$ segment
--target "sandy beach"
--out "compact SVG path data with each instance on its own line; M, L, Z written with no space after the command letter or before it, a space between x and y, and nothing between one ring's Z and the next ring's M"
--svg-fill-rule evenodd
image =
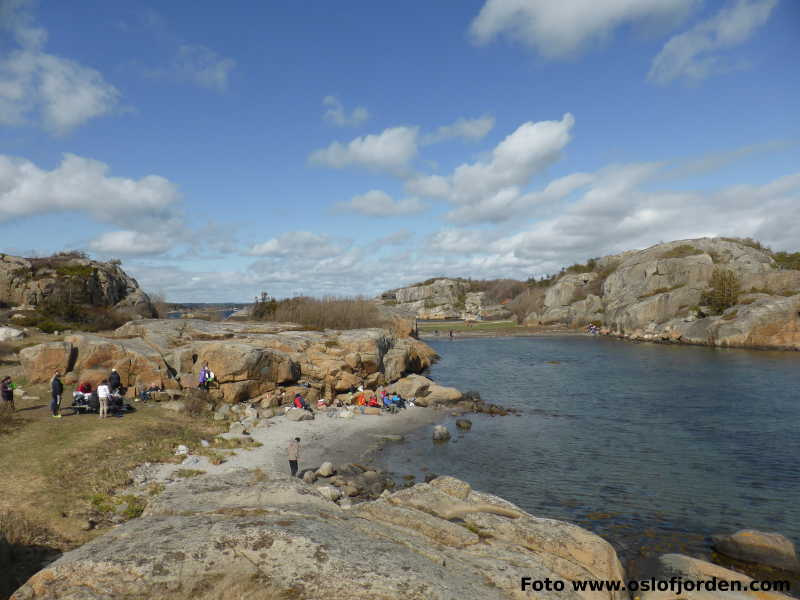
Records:
M291 438L301 437L300 471L319 467L322 462L329 461L335 465L350 462L369 463L372 455L386 443L397 443L381 436L398 436L440 421L447 415L447 411L414 406L395 414L359 415L351 419L329 417L324 413L317 413L315 419L310 421L292 421L281 415L264 421L250 431L252 439L262 445L254 448L231 450L223 463L214 466L206 456L189 455L181 464L152 464L136 469L138 483L171 480L174 472L180 469L195 469L210 474L228 472L241 469L261 469L266 472L279 472L288 473L287 446Z

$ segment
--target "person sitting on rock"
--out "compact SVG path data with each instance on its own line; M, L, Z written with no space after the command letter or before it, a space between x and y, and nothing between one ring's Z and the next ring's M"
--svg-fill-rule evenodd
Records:
M78 388L78 392L85 395L86 394L91 394L92 392L92 387L91 383L85 381L80 384Z
M395 393L392 397L392 403L400 409L405 409L406 405L404 400L399 394Z
M294 398L293 403L296 408L304 410L310 410L310 408L302 396L298 392Z
M380 408L382 406L381 405L377 398L373 393L366 404L371 407L376 407Z

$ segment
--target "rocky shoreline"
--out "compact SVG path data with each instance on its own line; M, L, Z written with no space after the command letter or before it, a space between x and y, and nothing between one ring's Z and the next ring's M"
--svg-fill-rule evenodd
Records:
M369 461L382 445L402 441L404 434L431 426L455 415L451 409L414 407L400 413L339 418L318 413L313 420L293 420L282 414L259 420L247 433L221 434L251 437L257 444L246 450L232 451L221 464L213 464L205 457L188 455L180 465L148 465L134 472L134 492L159 484L163 489L150 499L142 517L121 524L90 543L68 553L34 576L11 597L16 600L75 598L90 600L142 597L205 598L263 597L326 598L528 598L519 588L522 576L540 580L623 580L648 576L664 579L674 576L702 580L751 581L742 571L761 575L761 579L796 581L800 568L792 543L781 536L752 532L714 538L715 549L726 554L714 558L737 571L688 556L666 554L649 561L648 571L626 572L613 547L600 537L573 524L535 517L499 497L472 490L468 483L446 476L430 476L425 483L395 481ZM301 436L301 479L287 477L286 442ZM571 592L567 591L536 596L626 600L627 593ZM659 592L645 592L639 598L653 600L669 597ZM242 425L248 416L233 413L231 425ZM758 594L745 597L782 599L782 593ZM682 595L690 600L708 598L699 592ZM191 477L176 475L189 469L197 474Z

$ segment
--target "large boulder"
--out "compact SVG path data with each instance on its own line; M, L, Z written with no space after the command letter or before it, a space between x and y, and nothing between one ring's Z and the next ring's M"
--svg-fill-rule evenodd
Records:
M399 380L387 387L388 393L396 393L403 398L408 399L420 397L427 394L429 387L434 384L431 380L423 376L415 374L411 374Z
M43 383L49 381L56 370L63 374L67 372L73 358L73 345L68 342L51 342L22 349L19 353L20 362L25 372L26 377L30 383Z
M310 411L294 408L292 408L287 411L286 416L288 420L297 422L298 421L314 420L314 414Z
M779 533L770 533L748 529L725 535L713 535L714 548L719 552L737 560L754 563L793 572L800 573L800 565L793 542Z
M267 478L254 476L252 472L241 471L176 482L151 500L143 515L66 554L35 575L14 595L14 600L138 598L170 598L174 600L204 600L214 598L288 598L442 600L461 598L511 599L525 597L520 591L520 575L541 579L608 581L624 580L624 574L613 548L599 537L573 525L534 517L497 497L475 493L463 482L420 484L377 501L361 503L346 511L332 502L337 490L319 490L295 478L272 474ZM624 592L573 592L569 584L557 597L569 600L625 600Z
M428 387L428 393L422 398L423 402L421 405L425 406L446 405L455 404L463 399L463 393L457 388L433 384ZM419 397L416 402L420 404Z
M25 331L11 327L5 326L0 326L0 342L4 342L20 340L25 336Z

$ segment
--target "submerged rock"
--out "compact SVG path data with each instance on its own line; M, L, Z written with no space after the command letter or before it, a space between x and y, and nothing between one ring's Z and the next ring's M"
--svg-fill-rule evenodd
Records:
M446 426L440 425L436 425L433 430L432 437L434 441L446 441L450 439L451 435L449 431Z
M712 536L714 547L720 553L737 560L768 566L800 574L800 565L793 542L779 533L768 533L750 529L737 531L733 534Z
M699 582L711 586L716 584L716 590L679 589L648 591L640 594L641 600L664 600L678 598L689 600L729 599L776 600L790 600L789 596L775 592L749 591L724 591L720 590L719 582L730 582L734 585L741 585L745 589L754 580L750 577L709 562L679 554L665 554L658 558L655 571L653 575L656 581L667 584L672 580L677 579L695 584Z

